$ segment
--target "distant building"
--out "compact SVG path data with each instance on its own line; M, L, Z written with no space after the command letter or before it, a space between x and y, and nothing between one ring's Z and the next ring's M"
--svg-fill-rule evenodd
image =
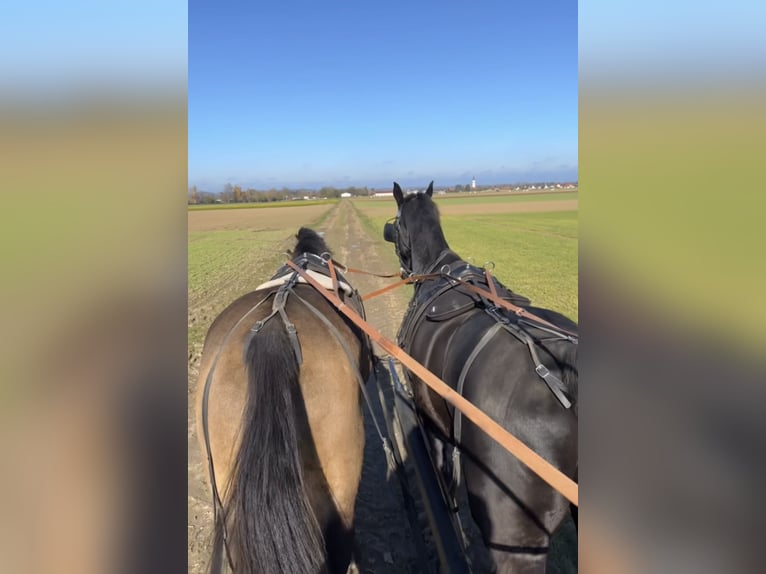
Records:
M350 198L352 196L351 193L347 192L343 192L340 197L343 198Z
M476 188L476 181L475 176L474 176L471 181L471 182L470 186L472 190L475 190Z

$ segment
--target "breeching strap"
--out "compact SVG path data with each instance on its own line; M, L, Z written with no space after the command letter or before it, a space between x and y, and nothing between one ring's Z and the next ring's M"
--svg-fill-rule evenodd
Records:
M578 506L578 485L484 413L424 367L390 340L369 324L335 295L322 288L315 279L290 260L286 264L293 269L307 282L312 285L339 310L391 355L396 358L433 390L507 450L525 464L543 480L574 504Z

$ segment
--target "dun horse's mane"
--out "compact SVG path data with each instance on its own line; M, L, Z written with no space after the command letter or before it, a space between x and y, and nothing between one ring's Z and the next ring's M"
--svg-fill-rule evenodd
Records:
M301 227L295 237L298 240L292 254L293 258L303 253L311 253L317 255L321 255L326 252L332 254L324 240L317 232L309 228Z

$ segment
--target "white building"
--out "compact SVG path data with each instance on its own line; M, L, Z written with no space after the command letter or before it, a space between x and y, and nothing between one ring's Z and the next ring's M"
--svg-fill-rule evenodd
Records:
M475 176L474 176L471 181L471 182L470 186L472 190L475 190L476 188L476 181Z

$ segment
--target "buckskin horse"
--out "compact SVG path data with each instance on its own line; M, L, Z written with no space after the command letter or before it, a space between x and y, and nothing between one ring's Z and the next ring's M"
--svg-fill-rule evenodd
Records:
M399 213L384 226L384 239L393 243L404 275L428 275L415 283L415 290L397 337L399 345L424 366L569 477L575 477L577 468L577 325L557 312L531 306L529 299L511 291L486 272L467 263L448 247L441 225L431 183L425 192L405 196L397 182L393 190ZM429 435L432 457L453 497L460 482L464 480L470 511L499 573L544 573L550 537L562 522L570 508L566 499L451 407L410 372L417 408ZM469 284L490 292L524 310L521 314L511 313L469 288Z
M202 452L207 453L215 513L215 531L210 570L219 572L226 559L234 572L289 574L345 573L352 557L354 504L361 475L364 437L359 384L369 376L372 355L368 339L342 317L321 294L285 265L266 283L230 304L215 320L207 333L202 356L197 395L197 425ZM329 248L315 231L301 227L290 258L329 288L335 284L328 275ZM340 298L363 315L362 301L358 294L339 273L338 290Z

